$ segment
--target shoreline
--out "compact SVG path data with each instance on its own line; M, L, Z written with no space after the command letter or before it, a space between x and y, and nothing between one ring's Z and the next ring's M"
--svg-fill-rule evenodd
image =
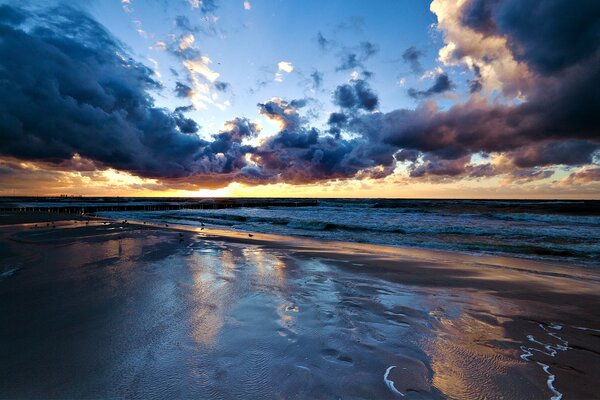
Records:
M541 260L531 260L514 257L464 253L434 249L418 248L327 240L320 240L306 237L281 235L247 231L239 231L206 227L200 228L187 225L150 223L142 221L130 220L125 224L118 220L101 216L90 215L56 214L57 229L94 227L94 220L100 226L107 222L116 226L150 231L154 230L174 233L185 232L196 235L204 240L260 246L307 258L316 257L335 262L341 266L368 267L367 271L353 268L356 273L375 273L383 276L387 275L402 274L405 282L416 285L455 287L470 287L472 283L475 289L498 288L506 294L525 294L511 289L516 276L526 278L532 283L536 282L559 295L565 287L568 295L583 294L595 294L600 283L600 272L581 265L568 266ZM23 222L6 225L0 225L0 229L10 227L33 228L36 222ZM436 273L436 277L424 279L423 272ZM65 240L81 239L82 235L78 234ZM77 224L88 220L92 225ZM99 234L93 233L89 238L95 238ZM481 284L487 281L493 282L489 285ZM566 286L563 280L573 283ZM521 292L531 291L525 287ZM597 305L600 309L600 295ZM377 267L373 266L374 261L378 263ZM514 273L515 277L506 276ZM39 225L40 231L45 228ZM31 213L35 216L39 213Z
M283 343L308 346L303 352L312 362L280 366L287 371L320 371L322 361L343 369L352 364L366 386L382 397L391 396L388 379L400 393L415 392L436 398L473 396L481 391L520 397L526 392L551 394L550 386L569 397L588 396L599 389L588 381L595 372L587 370L600 356L599 277L595 271L505 257L489 257L439 251L310 239L295 237L222 230L184 226L115 221L103 217L74 219L67 215L49 227L43 226L34 214L32 222L0 226L0 247L5 264L18 269L0 271L0 304L9 310L2 322L26 337L38 337L21 322L23 312L37 314L23 297L25 288L33 285L41 300L66 310L81 308L75 332L88 332L88 314L102 295L87 296L111 287L81 280L109 274L110 281L145 282L135 292L148 296L157 284L171 288L173 278L184 292L192 291L173 310L184 310L201 299L192 316L174 320L181 343L195 337L183 350L169 347L169 352L206 355L211 347L226 346L214 356L231 352L244 337L233 333L242 325L246 334L286 339ZM67 292L80 288L86 301L73 303L58 293L48 297L40 287L53 288L62 274L80 283L64 287ZM129 291L109 295L124 299L104 311L114 325L123 318L117 310L128 306ZM274 320L266 319L265 300L275 295L279 299ZM333 396L350 389L320 381L320 377L311 375L317 388L325 385ZM23 394L24 386L0 382L6 393ZM334 339L336 349L308 350L320 342ZM271 357L291 357L291 347L276 347ZM136 322L146 305L146 299L127 314ZM402 365L411 365L420 372L419 378L404 376ZM172 301L171 295L159 302L159 315L173 318L162 309ZM5 329L0 335L9 342L21 340ZM8 348L1 355L11 361L16 356ZM135 322L133 336L142 338L139 323ZM72 383L66 383L59 396L72 391ZM337 336L344 331L359 342ZM273 371L262 378L269 381L278 374ZM282 392L284 396L301 389L293 387ZM396 343L394 334L412 345ZM316 324L321 327L315 332L305 329ZM239 361L250 362L242 350ZM82 355L75 351L67 356L76 359ZM559 339L570 342L563 351ZM248 271L255 271L248 278L238 279ZM108 388L94 394L106 397ZM281 326L263 332L263 326ZM120 330L107 337L122 337ZM102 323L102 330L110 330L110 324ZM243 285L229 293L231 285ZM232 254L218 259L213 254ZM346 331L347 322L356 327ZM330 327L329 317L338 322ZM189 318L195 328L186 327ZM366 356L373 351L381 357ZM375 367L375 376L366 373ZM64 334L54 340L62 343ZM17 368L8 361L6 368ZM457 386L456 379L467 379ZM149 267L153 275L143 274ZM337 295L329 300L332 289ZM327 312L317 311L327 305Z

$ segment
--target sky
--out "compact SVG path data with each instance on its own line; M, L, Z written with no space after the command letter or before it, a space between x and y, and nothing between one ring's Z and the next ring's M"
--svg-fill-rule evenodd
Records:
M0 1L0 195L237 196L491 198L600 198L600 4L595 1L570 2L563 0L442 0L424 1L164 0Z

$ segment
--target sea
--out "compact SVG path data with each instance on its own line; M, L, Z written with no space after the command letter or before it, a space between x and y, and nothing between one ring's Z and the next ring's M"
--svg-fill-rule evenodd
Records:
M474 254L506 256L572 264L590 267L600 267L600 201L456 200L353 199L321 199L316 206L298 207L279 207L275 204L257 207L155 211L100 212L99 215L112 218L234 230L306 237L324 240L356 242L415 248L444 250Z

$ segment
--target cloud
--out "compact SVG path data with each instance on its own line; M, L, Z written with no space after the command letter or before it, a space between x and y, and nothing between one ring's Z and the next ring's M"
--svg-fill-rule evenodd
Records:
M291 73L294 69L294 68L291 62L285 61L281 61L277 64L278 66L278 70L281 71L288 73Z
M197 9L201 11L203 13L211 13L215 11L218 7L217 1L215 0L187 0L192 9Z
M328 50L328 49L331 44L329 40L325 38L321 32L319 32L317 33L317 37L316 39L320 49L323 50Z
M339 85L336 89L333 96L334 102L336 104L343 108L350 109L363 109L369 111L374 111L379 104L379 100L377 96L369 87L365 80L353 80L350 84Z
M189 34L184 35L181 39L178 46L180 50L185 50L190 48L194 44L195 40L195 38L193 34L189 33Z
M510 0L496 0L494 4L466 14L466 4L436 0L432 4L446 43L440 54L442 63L469 69L480 86L462 102L441 108L429 97L453 89L453 84L445 73L438 73L431 88L412 93L421 100L416 108L381 112L379 96L360 75L333 90L332 103L340 108L329 115L327 127L311 126L309 99L287 100L275 97L258 105L260 115L277 124L277 134L258 139L260 127L246 118L233 118L217 133L200 138L197 123L186 114L188 106L171 111L154 105L153 94L163 89L152 70L132 58L118 40L84 12L67 6L50 9L25 9L8 5L0 6L0 154L5 159L77 169L118 170L170 187L220 187L234 181L250 184L279 182L306 183L340 179L379 179L391 175L400 162L411 179L438 180L478 179L498 175L506 182L530 182L551 177L559 166L572 172L563 184L587 184L598 179L598 161L600 145L600 94L591 88L600 87L600 51L587 45L555 57L531 45L548 46L559 32L550 21L542 41L537 34L524 38L518 21L508 6L519 7ZM176 95L189 97L196 107L215 103L214 97L229 87L211 67L211 60L192 44L186 46L183 33L165 46L185 67L174 88ZM376 54L376 45L360 45L351 50L360 63ZM278 67L279 74L292 73L294 65L284 61ZM15 165L3 169L5 176L19 170ZM560 18L544 9L538 11L547 17ZM489 89L497 90L497 97L485 97ZM552 0L549 10L564 10ZM316 86L323 76L311 76ZM590 26L582 25L582 32L590 31ZM567 32L568 36L579 37L577 33Z
M210 82L215 82L220 75L218 72L212 70L209 66L212 62L208 56L201 56L197 58L190 60L185 60L183 63L185 67L190 73L194 77L199 76Z
M585 166L572 173L560 183L564 185L583 184L596 183L600 182L600 166Z
M268 138L257 148L253 150L252 157L257 166L254 170L254 178L259 182L268 181L294 183L306 183L332 179L343 179L353 177L360 173L362 178L387 176L393 172L394 159L388 154L381 156L377 147L372 147L362 139L342 140L329 135L325 135L316 128L307 126L294 104L303 107L304 101L287 102L276 98L259 105L260 114L278 123L280 129L276 135Z
M500 183L504 185L508 184L513 183L523 184L529 182L546 179L551 177L554 175L555 171L551 169L538 168L534 168L518 169L509 172Z
M424 91L418 91L413 88L408 89L408 95L413 98L418 99L426 98L452 90L455 88L455 84L450 80L447 74L443 73L436 77L434 84L431 87Z
M0 23L0 33L3 39L0 43L0 80L6 83L0 86L0 96L3 100L0 109L0 154L27 160L35 160L59 163L69 160L76 154L93 161L100 167L124 170L143 177L170 178L188 176L198 169L195 156L207 144L197 136L189 133L197 130L197 126L180 114L156 107L148 93L160 87L149 68L132 60L109 33L89 16L73 8L63 6L37 15L35 19L25 21L21 27L4 19ZM31 51L22 52L23 45ZM41 29L37 24L42 24L47 29ZM37 62L42 56L44 63Z
M482 87L488 94L497 91L508 97L513 98L521 96L531 87L531 75L527 63L516 59L510 48L508 35L489 34L482 31L475 30L464 24L464 10L469 1L439 0L433 0L430 6L431 11L437 16L437 26L444 34L444 40L446 44L439 52L439 60L447 66L463 65L470 69L480 68Z
M560 165L583 165L592 163L594 154L600 147L600 143L594 143L582 140L564 140L566 141L551 142L531 145L522 147L515 151L508 154L512 159L514 164L518 167L525 168L535 166Z
M565 0L548 0L540 3L532 0L516 0L494 1L472 0L462 8L462 20L465 26L489 36L508 36L507 45L516 60L525 63L534 70L543 74L554 74L572 65L588 61L598 48L597 43L600 38L600 28L597 17L600 12L600 5L596 2L585 2L577 7ZM535 29L531 29L532 21L539 21Z
M338 32L341 31L345 31L355 33L363 33L366 26L365 18L358 16L353 16L348 18L344 21L340 22L339 24L335 26L334 31Z
M278 67L274 80L278 82L283 82L283 73L289 73L293 72L294 68L291 62L285 61L279 61L277 65Z
M356 47L349 49L345 48L341 51L339 56L340 60L340 64L336 67L336 71L344 71L359 68L364 68L363 63L373 56L378 53L379 49L377 45L367 41L363 41Z
M362 66L357 54L353 53L346 53L341 56L341 63L336 67L336 71L338 71L351 70Z
M247 0L244 0L243 5L244 9L248 11L252 9L251 3Z
M180 81L175 93L182 98L184 92L196 109L207 109L209 104L223 110L228 107L228 102L219 102L219 95L223 93L227 88L222 81L218 80L221 74L211 68L212 60L207 55L203 54L196 45L196 39L194 33L202 30L197 27L192 27L187 17L179 15L176 19L176 26L184 32L179 35L170 35L170 43L162 42L161 48L167 50L181 62L185 76L185 88ZM175 76L180 77L176 70L171 69Z
M126 13L131 13L133 12L133 8L131 7L133 0L121 0L122 8Z
M311 74L310 76L312 81L313 89L316 90L320 89L322 84L323 78L323 73L318 71L319 70L314 70Z
M215 81L214 84L215 89L221 92L225 92L230 89L231 85L229 83L220 81Z
M418 74L423 73L423 68L421 64L420 59L424 54L422 51L413 46L411 46L404 51L402 55L403 61L409 65L413 73Z

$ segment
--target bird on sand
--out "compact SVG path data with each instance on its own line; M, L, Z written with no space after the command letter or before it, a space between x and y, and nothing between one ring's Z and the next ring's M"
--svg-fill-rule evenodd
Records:
M255 235L251 234L248 234L249 237L253 237Z

